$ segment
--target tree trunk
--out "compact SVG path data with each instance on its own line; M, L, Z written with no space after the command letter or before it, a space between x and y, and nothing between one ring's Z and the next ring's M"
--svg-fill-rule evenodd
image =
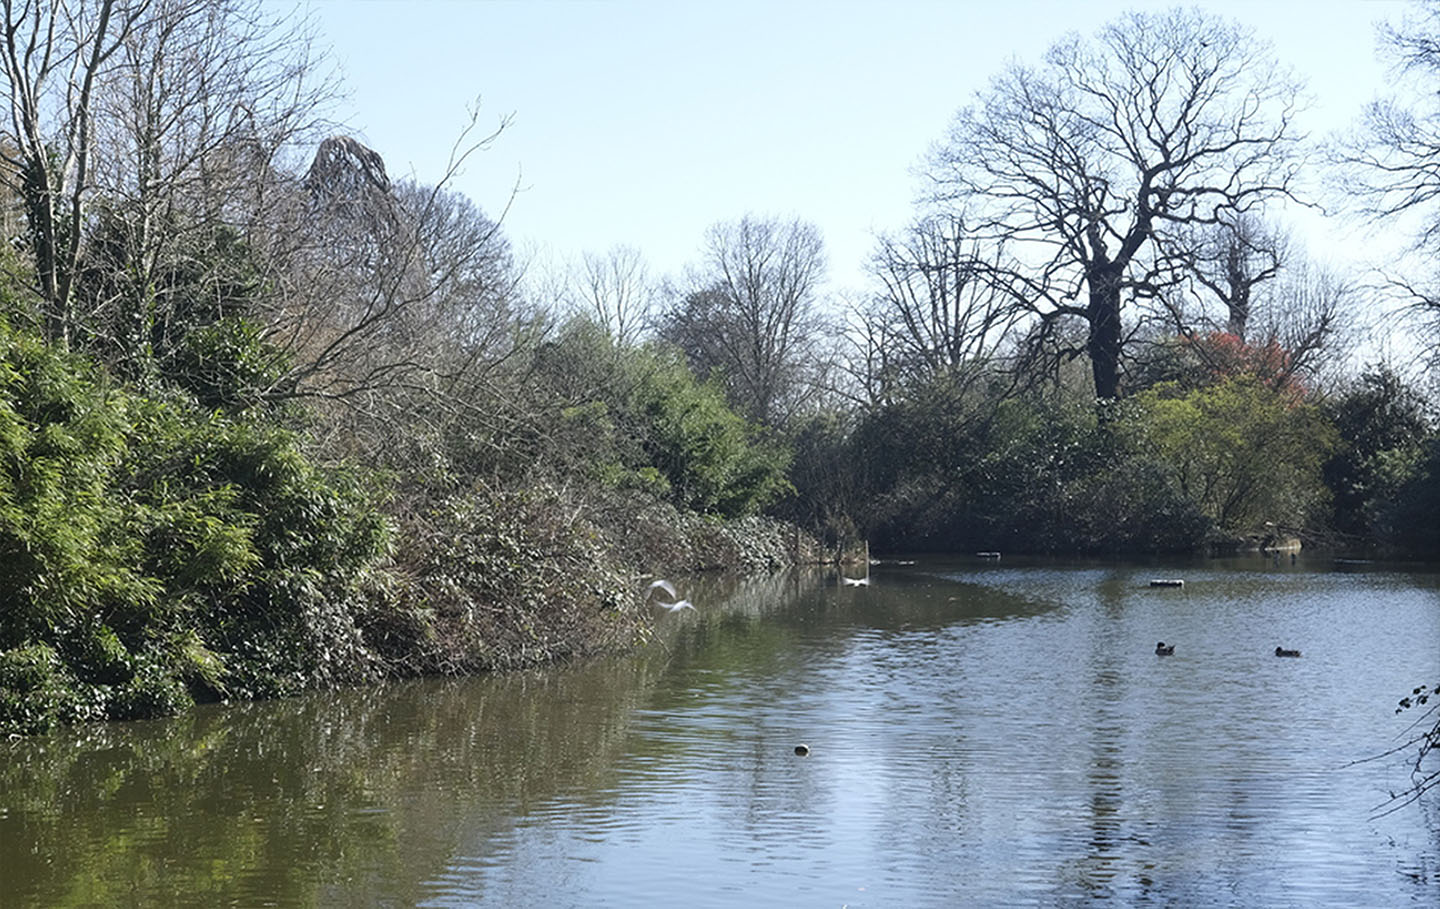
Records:
M1247 288L1243 295L1236 298L1228 303L1228 316L1227 331L1243 341L1246 334L1250 307Z
M1092 276L1090 283L1089 304L1087 311L1089 330L1087 352L1090 359L1097 398L1109 400L1119 398L1119 362L1122 343L1119 275L1111 269Z

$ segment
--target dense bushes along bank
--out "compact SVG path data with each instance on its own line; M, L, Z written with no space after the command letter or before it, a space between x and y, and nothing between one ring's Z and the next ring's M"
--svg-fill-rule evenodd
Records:
M179 390L137 392L82 358L0 325L0 732L36 732L63 722L153 716L181 710L196 700L280 696L310 687L363 682L396 675L503 668L626 644L643 635L646 626L632 573L650 552L678 569L783 561L793 553L793 532L772 521L752 517L740 532L649 498L615 517L608 528L551 483L524 490L473 486L429 499L424 509L384 518L385 488L351 467L320 467L306 454L303 434L260 411L207 409Z
M397 440L378 467L321 466L312 452L313 411L245 405L252 395L218 394L204 369L178 373L167 382L121 384L107 368L0 323L0 731L35 732L63 722L164 714L204 699L267 697L397 676L506 668L630 645L647 634L639 576L654 570L767 569L823 557L804 525L840 544L867 537L883 548L1123 553L1194 550L1278 527L1317 528L1393 552L1435 554L1432 514L1440 484L1440 452L1418 401L1387 372L1371 373L1319 403L1249 373L1163 381L1103 408L1079 394L955 395L940 381L853 419L818 411L780 438L736 416L715 384L697 382L674 351L658 345L621 350L579 322L535 348L515 421L491 438L463 423ZM244 332L230 360L247 360Z
M879 550L1122 554L1225 551L1290 537L1366 555L1440 559L1436 522L1427 518L1440 503L1440 442L1426 418L1424 402L1387 370L1377 368L1324 396L1282 386L1250 371L1162 380L1117 401L1097 402L1081 386L1003 395L969 389L944 375L847 419L830 413L810 418L795 434L793 515L801 524L864 537Z

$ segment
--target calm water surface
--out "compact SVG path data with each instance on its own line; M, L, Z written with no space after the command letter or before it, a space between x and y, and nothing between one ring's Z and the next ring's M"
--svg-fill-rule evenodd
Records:
M1440 682L1440 574L1375 568L1347 573L1257 559L1163 567L935 560L873 571L871 587L843 587L822 575L729 585L715 581L686 585L699 610L662 618L662 640L634 658L502 678L423 683L205 710L164 722L104 725L0 745L0 906L954 906L959 905L1440 906L1440 797L1379 818L1374 810L1410 782L1406 754L1354 764L1399 742L1411 717L1393 715L1394 702L1416 684ZM1185 576L1184 589L1149 589L1149 578ZM1275 658L1275 645L1302 649L1301 660ZM1155 656L1157 639L1178 645L1174 657Z

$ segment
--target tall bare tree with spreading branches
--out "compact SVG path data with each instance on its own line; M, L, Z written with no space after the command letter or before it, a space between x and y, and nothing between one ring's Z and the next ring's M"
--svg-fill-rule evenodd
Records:
M643 255L634 247L618 244L602 254L586 252L573 267L569 282L573 307L603 328L619 347L628 347L637 343L643 333L650 325L657 302L657 286L651 279Z
M733 402L757 422L781 424L803 402L816 357L816 344L822 329L817 299L825 268L823 243L816 227L802 221L747 216L736 222L717 222L706 234L702 263L690 277L690 290L665 318L661 334L680 345L700 374L719 373Z
M4 134L4 177L23 202L45 332L53 340L69 344L79 336L99 344L110 359L145 358L175 330L176 307L211 283L207 255L226 243L262 246L278 235L276 210L287 206L296 188L289 174L320 134L323 114L336 92L312 53L304 23L273 17L255 0L62 0L48 4L3 0L4 32L0 49L10 116ZM168 295L166 285L182 272L189 277L184 292Z
M81 246L84 207L93 183L92 144L95 131L95 93L100 76L149 10L150 2L125 3L114 0L55 2L3 0L3 45L0 54L10 109L4 144L5 179L23 202L34 259L38 293L44 306L43 325L51 341L68 343L73 324L73 287Z
M1013 274L1032 314L1048 327L1068 319L1083 320L1096 395L1111 399L1121 395L1125 305L1176 279L1178 269L1158 239L1179 230L1239 217L1295 192L1301 139L1294 127L1298 88L1292 77L1275 62L1268 46L1239 26L1195 10L1132 13L1101 29L1094 43L1073 36L1053 46L1038 67L1012 63L954 121L945 139L933 149L927 172L935 202L959 210L977 240L1006 245Z
M1243 340L1246 336L1259 290L1278 275L1287 258L1288 238L1256 217L1240 214L1206 226L1196 234L1181 238L1179 253L1190 255L1190 269L1198 284L1222 304L1225 310L1225 330Z

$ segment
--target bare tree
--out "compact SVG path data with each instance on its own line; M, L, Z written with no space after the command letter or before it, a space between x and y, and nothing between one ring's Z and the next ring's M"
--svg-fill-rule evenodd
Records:
M273 246L263 255L253 248L262 237L271 239L294 190L293 170L326 127L323 114L334 97L334 85L323 76L302 23L275 19L250 0L154 0L147 14L134 27L104 75L97 99L97 133L104 153L98 160L90 244L105 249L107 261L94 256L98 280L87 282L88 332L108 332L121 353L141 360L160 357L192 328L235 310L236 301L203 298L227 287L224 247L244 244L250 267L264 269L263 260L275 258ZM247 291L257 299L265 282L257 276Z
M474 386L516 353L522 318L516 288L518 272L501 226L464 194L404 179L372 194L363 189L340 203L342 211L354 203L354 222L328 211L331 226L340 225L329 251L337 256L324 264L305 294L294 297L295 368L290 377L296 393L357 403L384 395L414 392L451 399L471 399ZM320 220L328 218L323 206L314 211Z
M1241 339L1245 339L1258 290L1277 275L1286 259L1288 238L1247 213L1223 217L1216 223L1203 226L1196 237L1184 237L1176 253L1188 257L1190 268L1197 282L1223 305L1226 315L1225 331Z
M1388 59L1397 77L1414 81L1404 87L1413 89L1409 105L1394 96L1377 99L1365 107L1360 132L1337 150L1340 162L1350 166L1345 190L1367 216L1379 220L1412 213L1422 220L1414 240L1416 248L1431 249L1440 235L1440 171L1440 104L1429 80L1440 75L1440 2L1416 3L1416 13L1399 26L1387 25L1380 28L1381 53Z
M880 286L862 320L868 325L862 335L882 360L885 382L924 383L939 376L967 385L996 375L1001 352L1013 339L1010 335L1025 316L1007 286L994 281L1001 272L970 235L959 218L944 214L920 220L900 237L882 236L870 268Z
M1299 164L1293 126L1297 89L1290 76L1275 63L1268 48L1242 28L1192 9L1159 13L1130 13L1101 30L1094 45L1073 36L1053 46L1040 67L1011 64L972 105L958 114L945 140L934 150L928 172L936 201L959 208L978 241L1004 243L1033 312L1048 326L1070 317L1087 325L1086 347L1097 396L1109 399L1120 395L1124 305L1138 295L1150 295L1177 272L1155 238L1193 225L1213 224L1257 210L1271 199L1291 196Z
M1291 375L1313 381L1349 352L1360 306L1360 288L1349 278L1306 257L1296 256L1280 270L1278 279L1268 287L1268 294L1258 311L1251 343L1274 346L1285 354L1286 374L1278 378L1287 381Z
M428 329L437 347L450 347L462 356L458 365L470 365L480 360L493 361L507 355L512 339L508 330L518 313L516 288L517 274L509 242L499 225L468 197L452 190L403 181L395 189L402 215L414 226L423 274L414 311L407 314L407 320Z
M602 327L620 348L635 345L652 320L657 301L657 287L651 280L642 254L634 247L618 245L603 254L585 253L574 268L571 280L575 306Z
M831 391L842 401L848 400L867 409L894 403L901 388L898 365L889 354L889 322L871 299L846 304L837 348L831 358L842 381L835 384Z
M1332 153L1344 176L1341 201L1375 224L1393 232L1397 224L1407 224L1413 235L1412 250L1432 259L1440 237L1440 92L1440 2L1428 0L1414 5L1414 12L1399 25L1385 25L1380 28L1382 55L1388 59L1401 94L1378 99L1366 106L1358 131L1338 144ZM1433 356L1440 360L1440 276L1433 268L1419 277L1398 275L1386 269L1385 285L1429 327L1424 344Z
M753 420L774 424L791 416L804 400L814 362L814 348L822 327L816 299L824 273L823 243L815 227L797 220L786 221L748 216L739 221L718 223L707 231L702 263L690 279L691 290L665 318L661 335L680 345L700 374L719 373L732 399Z
M533 405L524 374L547 320L529 309L517 287L520 273L500 221L445 185L460 160L493 141L505 127L503 119L496 131L474 143L462 136L447 176L435 187L391 178L381 155L350 137L334 136L322 143L305 178L292 225L303 241L276 275L282 281L281 306L268 323L269 338L285 355L290 367L270 397L305 398L316 417L316 432L328 448L391 464L436 464L435 458L495 457L544 431L541 411Z
M275 210L295 191L289 169L316 136L335 87L321 73L302 22L272 18L256 0L74 0L52 4L3 4L7 15L3 52L11 111L6 176L25 200L30 245L46 331L57 342L82 338L113 363L143 365L161 355L193 321L213 321L231 302L239 259L246 269L261 269L270 257L256 249L277 234ZM266 283L258 274L243 292L251 295Z
M1262 377L1282 387L1295 378L1314 379L1337 358L1358 321L1359 290L1352 280L1311 260L1286 234L1247 214L1162 239L1193 281L1161 289L1162 315L1158 321L1162 339L1179 335L1190 343L1190 350L1218 375L1238 365L1220 361L1240 350L1265 362ZM1219 334L1231 336L1231 344L1207 346L1202 339Z
M44 306L43 321L48 337L59 343L68 343L73 324L73 285L82 242L84 206L92 190L92 140L94 136L94 93L102 72L148 10L149 2L126 3L115 0L79 0L51 2L3 0L4 44L0 51L10 104L9 124L0 147L6 148L4 177L24 202L36 270L37 290Z
M1239 373L1249 373L1278 389L1304 391L1335 377L1356 340L1362 307L1361 289L1353 280L1306 257L1299 248L1289 248L1286 260L1263 283L1253 284L1247 297L1244 334L1235 331L1232 308L1225 306L1217 316L1208 286L1175 285L1163 293L1163 307L1142 323L1148 348L1133 359L1143 385L1172 378L1198 382Z
M435 186L391 182L380 154L348 137L336 136L322 142L304 182L308 201L293 228L306 234L306 244L290 258L282 306L270 325L271 337L293 360L288 393L331 399L359 399L386 388L428 381L420 377L451 375L509 355L515 275L509 249L499 225L465 197L446 189L444 180ZM452 172L464 156L489 145L506 126L503 120L497 130L474 144L462 138Z

